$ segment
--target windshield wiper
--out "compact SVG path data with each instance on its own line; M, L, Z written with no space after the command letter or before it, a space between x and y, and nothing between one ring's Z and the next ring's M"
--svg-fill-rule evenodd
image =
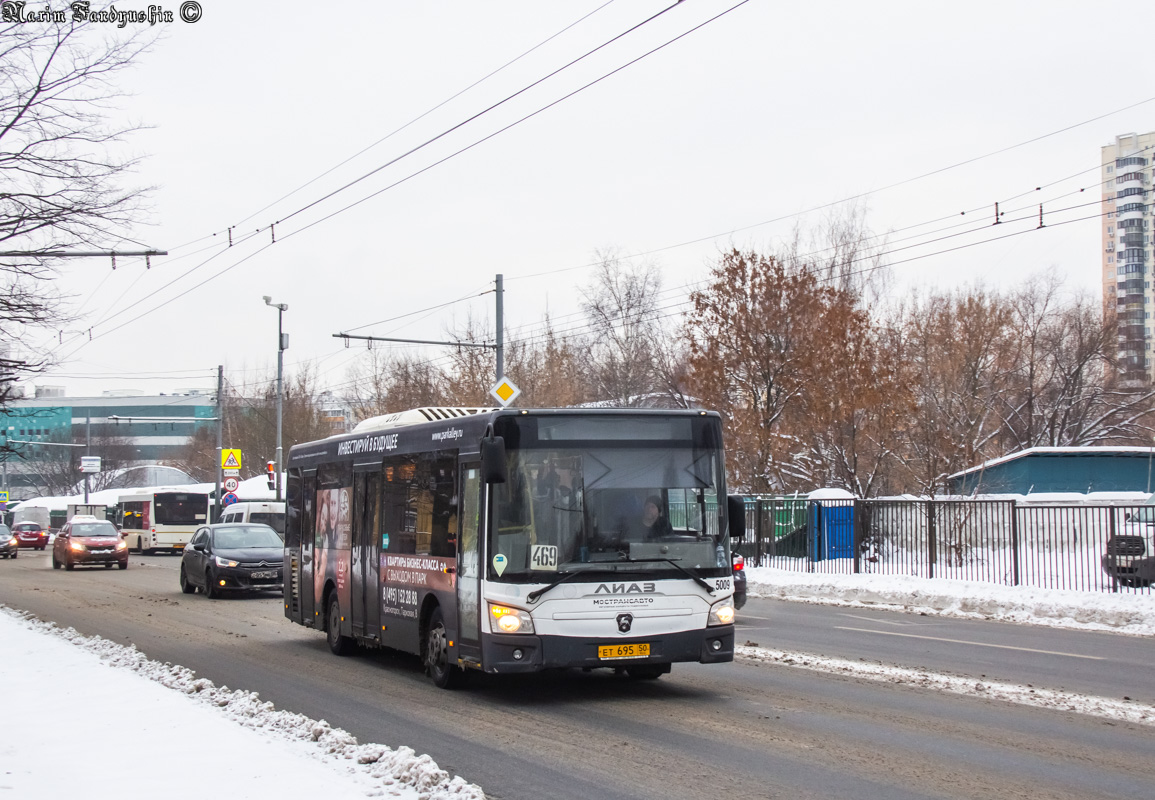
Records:
M634 559L627 557L623 557L619 562L604 562L604 564L614 564L623 561L631 563L668 563L691 579L707 591L712 597L717 590L691 571L677 563L677 559L659 558ZM561 584L577 576L592 572L602 571L601 565L597 567L589 567L569 572L556 580L539 589L530 593L525 597L528 603L533 604L544 594Z
M715 593L716 589L698 576L676 562L680 559L656 558L637 559L627 558L623 560L633 563L667 563L679 570L709 592L712 597Z
M526 597L527 602L531 604L535 603L541 596L557 586L579 575L598 570L598 568L585 568L572 571L567 573L561 577L542 588L529 593Z

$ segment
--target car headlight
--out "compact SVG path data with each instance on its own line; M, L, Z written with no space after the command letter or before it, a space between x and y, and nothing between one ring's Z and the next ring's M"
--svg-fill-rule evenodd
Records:
M125 541L122 540L117 542L115 549L118 551L127 549L128 545Z
M11 546L18 546L18 542L17 538L14 536L12 537L11 537L8 543Z
M87 546L82 543L77 541L70 542L70 547L72 550L82 552L87 550Z
M734 623L735 611L732 597L727 597L711 606L708 619L708 626L728 625Z
M534 634L533 620L529 612L521 609L494 604L489 604L489 616L491 632L496 633L509 633Z
M217 566L224 567L234 567L238 566L238 561L226 559L219 556L216 556L214 559Z

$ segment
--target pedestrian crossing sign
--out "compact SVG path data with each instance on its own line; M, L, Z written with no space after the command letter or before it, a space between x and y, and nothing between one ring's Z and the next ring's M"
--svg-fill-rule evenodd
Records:
M240 449L222 449L221 454L221 469L240 469L242 465L242 453Z

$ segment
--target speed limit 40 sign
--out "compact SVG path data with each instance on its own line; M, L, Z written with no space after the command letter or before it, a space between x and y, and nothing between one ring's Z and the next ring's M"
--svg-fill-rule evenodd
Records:
M224 480L224 487L226 492L235 492L239 487L239 479L235 477L229 477Z

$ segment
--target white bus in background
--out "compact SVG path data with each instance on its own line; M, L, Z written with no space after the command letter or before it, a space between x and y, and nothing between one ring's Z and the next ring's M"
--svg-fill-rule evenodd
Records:
M171 489L144 489L120 495L117 505L117 522L131 551L145 553L156 551L181 552L198 528L208 523L211 499L209 493L182 491Z

